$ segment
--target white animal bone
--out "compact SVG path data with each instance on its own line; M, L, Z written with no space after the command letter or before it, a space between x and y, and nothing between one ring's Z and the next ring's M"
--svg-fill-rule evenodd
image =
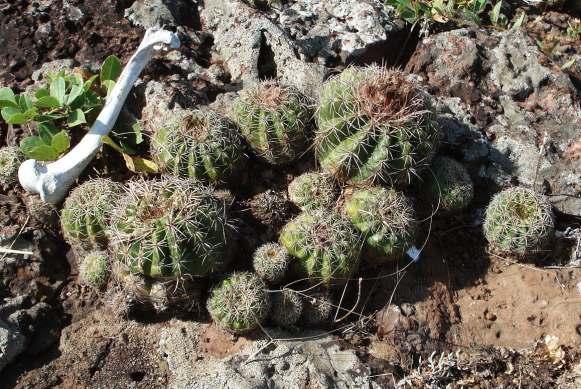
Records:
M125 67L105 103L103 108L90 130L75 147L59 160L46 164L31 159L23 162L19 168L18 175L19 180L24 189L30 192L39 194L42 200L49 203L56 204L62 200L70 187L90 162L102 144L102 136L107 135L111 130L133 85L146 65L152 58L155 51L169 47L175 49L181 45L179 39L175 33L157 28L152 28L147 30L140 45Z

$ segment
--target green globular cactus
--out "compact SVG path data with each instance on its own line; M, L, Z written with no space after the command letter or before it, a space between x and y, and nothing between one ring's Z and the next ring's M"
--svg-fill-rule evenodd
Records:
M321 91L320 102L316 115L318 127L315 136L315 142L317 157L324 171L331 173L341 181L394 184L407 183L424 168L428 166L437 146L439 134L431 109L425 96L414 83L408 80L403 72L373 66L364 68L351 67L326 82Z
M224 201L217 198L211 189L194 180L167 176L154 180L136 180L129 183L111 218L110 248L116 259L127 266L131 272L141 274L155 279L164 278L178 278L184 276L204 276L221 269L226 258L226 238L229 228Z
M242 133L256 154L268 162L275 165L289 163L301 156L307 150L309 125L312 115L308 99L292 87L282 86L272 81L265 81L250 89L242 92L234 105L234 115Z
M224 280L212 289L207 304L207 308L212 318L221 328L234 333L243 333L257 328L268 316L271 306L271 300L265 284L259 277L252 273L248 272L238 272L233 274Z
M303 299L299 294L292 290L288 289L283 289L272 296L272 309L270 314L270 318L274 324L284 327L292 326L299 320L302 314L304 304Z
M106 252L101 252L97 251L88 253L82 260L79 270L79 275L82 282L90 286L97 288L103 287L106 283L110 272L108 256Z
M298 259L292 263L299 276L307 277L316 282L322 281L324 283L329 284L335 281L339 283L343 282L358 268L361 245L361 240L359 235L347 220L335 212L323 210L304 212L285 225L280 234L279 241L291 255Z
M529 189L521 187L514 187L505 190L495 195L488 206L485 217L484 228L485 237L493 247L498 250L524 256L531 254L543 249L552 239L554 232L554 216L550 202L542 196Z
M439 210L446 212L451 212L463 210L469 205L473 198L474 194L474 186L471 178L466 169L462 164L451 158L442 156L437 156L433 161L431 167L431 172L426 173L427 178L426 183L426 191L434 207L439 204Z
M175 176L196 178L205 182L214 183L228 180L234 171L244 164L245 158L243 142L234 124L213 111L205 110L191 110L180 114L171 122L154 133L151 143L151 152L154 159L159 166L161 171Z
M65 201L64 206L61 212L61 225L65 239L74 247L88 250L105 248L108 242L106 231L109 225L109 219L112 211L117 205L121 189L120 185L108 179L99 178L90 180L82 184L73 190Z
M353 224L364 235L366 252L363 258L368 262L377 264L401 258L407 249L414 243L415 233L415 227L413 207L404 195L394 190L377 187L362 189L357 189L349 196L344 206L345 212Z
M286 274L290 260L289 254L285 248L276 243L266 243L258 248L253 255L253 266L256 273L263 280L270 284L278 284L283 280Z
M136 306L146 310L153 310L159 313L173 312L177 313L192 312L200 312L201 308L201 287L198 279L187 277L176 279L163 279L165 280L154 279L138 274L131 273L125 265L119 263L115 263L113 272L114 278L122 292L122 301L118 301L119 308L114 306L115 310L122 307L121 312L128 312L131 306Z
M302 210L305 211L323 208L331 208L337 199L337 191L334 181L328 176L322 173L308 172L297 177L289 184L288 189L289 199Z
M317 290L309 292L309 297L304 297L304 308L301 317L301 321L311 325L323 323L329 319L333 311L333 304L329 292L325 290Z
M0 183L5 184L13 184L16 180L18 169L21 163L25 159L23 154L18 147L10 146L0 148Z

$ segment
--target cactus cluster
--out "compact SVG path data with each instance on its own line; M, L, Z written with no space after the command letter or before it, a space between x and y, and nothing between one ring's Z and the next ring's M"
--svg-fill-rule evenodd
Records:
M493 247L498 250L524 256L535 253L544 248L554 235L554 217L551 204L547 199L530 189L519 187L513 187L496 194L487 207L484 225L484 231L486 238Z
M117 310L121 308L122 313L130 310L131 306L136 306L142 309L149 309L153 308L157 313L174 312L196 312L200 310L201 304L201 290L199 280L189 277L185 277L178 279L167 279L161 280L152 278L138 274L131 273L126 266L117 262L114 266L113 274L122 292L122 296L121 301L115 302L121 307L113 307Z
M264 81L254 87L242 92L234 105L234 114L237 122L244 136L256 154L268 162L275 165L288 163L300 157L307 149L309 125L312 115L309 100L293 87L280 85L272 81Z
M462 164L451 158L443 156L438 156L433 159L431 167L431 172L426 173L427 177L425 188L426 193L430 197L430 201L435 208L439 203L439 210L446 212L460 211L466 208L472 200L474 195L474 186L471 178L466 169Z
M413 244L415 236L415 227L413 207L404 195L394 190L377 187L373 187L365 189L355 189L344 204L345 212L351 221L364 236L367 250L364 259L371 263L381 263L386 261L400 259L408 248Z
M309 292L309 297L304 299L304 306L301 319L305 324L319 324L328 320L333 312L333 303L330 295L328 291L322 288Z
M222 328L235 333L243 333L257 328L267 317L270 311L271 305L270 297L265 284L259 277L252 273L248 272L238 272L233 274L218 284L211 292L207 304L207 308L213 320Z
M335 282L343 282L358 268L361 245L360 237L349 222L336 212L324 210L316 210L302 213L284 226L280 234L280 242L297 261L293 262L298 276L308 277L315 282L321 281L327 284Z
M321 173L312 172L308 172L297 177L289 184L288 189L289 199L302 210L306 211L323 208L331 208L335 202L337 197L337 192L335 183L329 176Z
M278 284L283 280L286 274L290 260L289 254L285 248L276 243L266 243L258 248L253 255L253 266L257 275L269 284Z
M403 72L373 66L364 68L350 67L339 75L328 80L322 88L319 105L316 116L318 126L315 136L316 153L322 168L342 181L396 184L409 181L429 164L438 142L439 134L433 115L426 98L415 83L411 82Z
M171 122L154 133L151 144L151 152L161 171L170 174L180 177L189 177L212 183L226 181L231 175L245 160L244 150L242 140L235 127L229 120L212 111L192 110L180 114Z
M18 147L11 146L7 146L0 149L0 182L3 184L10 184L14 182L16 178L19 166L24 159L24 156Z
M224 201L215 197L211 189L193 180L166 176L159 179L146 181L141 179L129 182L111 218L111 239L110 246L119 261L123 263L133 272L153 278L177 278L188 275L195 276L204 276L221 268L225 259L228 222Z
M284 327L293 326L301 317L304 304L303 299L299 294L292 290L288 289L284 289L274 294L272 298L272 309L270 314L270 318L274 324Z
M94 251L96 252L91 252L86 255L82 259L79 269L79 275L82 282L90 286L97 288L103 287L106 283L110 272L108 256L106 252Z
M115 207L121 191L120 185L108 179L99 178L90 180L82 184L73 190L67 198L61 213L61 225L64 236L68 243L75 248L89 250L106 248L108 239L106 231L109 225L109 220L111 213Z

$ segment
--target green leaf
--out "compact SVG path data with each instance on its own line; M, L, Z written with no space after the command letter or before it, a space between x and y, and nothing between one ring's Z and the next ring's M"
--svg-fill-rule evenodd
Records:
M568 61L564 64L561 66L561 70L565 70L569 68L575 64L576 60L576 58L572 58L572 59Z
M35 93L35 97L38 99L40 99L46 96L50 96L48 89L44 88L39 88Z
M61 106L63 106L65 101L66 86L65 79L62 77L57 77L51 82L50 87L50 95L56 98Z
M0 88L0 108L7 107L16 107L17 103L15 98L15 94L13 92L10 88L4 87L5 88Z
M525 19L526 14L524 13L526 12L522 12L520 16L514 23L511 28L512 29L517 29L521 27Z
M59 101L55 97L47 95L40 98L36 100L37 101L33 104L37 107L42 108L48 108L52 109L61 107Z
M33 108L34 106L32 100L27 95L23 94L16 96L16 98L17 102L23 112L25 112Z
M133 156L126 154L122 154L125 161L127 167L131 172L138 173L159 173L159 168L156 163L150 160L145 159L141 157Z
M67 123L68 127L74 127L83 124L87 123L86 120L85 116L82 110L81 109L77 109L74 111L70 112L70 113L67 119Z
M143 138L143 134L141 128L140 123L136 121L131 127L133 130L136 136L135 143L136 144L138 145L142 143L144 139Z
M47 123L39 123L38 127L37 127L40 138L44 141L45 144L49 145L52 143L52 139L53 137L58 131L54 124L49 122Z
M111 80L105 80L107 81L103 81L102 84L106 89L107 91L107 97L109 96L115 85L116 84L115 81Z
M103 63L101 67L100 75L100 79L101 85L104 85L105 81L116 81L121 73L122 69L121 62L119 58L114 55L110 55L112 56L107 57Z
M39 137L35 136L31 136L23 139L20 144L20 148L26 157L34 159L41 161L53 161L58 158L59 154L54 148L44 143L44 141Z
M67 97L66 102L67 105L71 105L77 98L83 94L83 87L84 86L75 84L76 85L73 85L70 92Z
M87 92L92 86L92 85L97 78L99 76L95 75L84 82L83 87L84 92Z
M58 133L52 138L51 146L59 155L65 152L69 149L70 145L70 138L67 132L63 130Z
M500 17L500 13L502 5L502 0L501 0L496 3L492 9L489 14L490 19L493 25L497 25Z
M21 111L20 108L10 107L3 107L0 113L2 117L6 122L8 124L22 124L27 121L27 117L24 112Z

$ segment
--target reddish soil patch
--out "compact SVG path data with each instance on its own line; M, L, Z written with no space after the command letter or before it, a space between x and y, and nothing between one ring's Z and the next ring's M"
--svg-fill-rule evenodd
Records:
M238 337L223 331L213 324L211 324L206 326L205 330L200 335L200 346L201 352L204 357L217 358L223 358L236 353L252 343L252 340L244 337Z

